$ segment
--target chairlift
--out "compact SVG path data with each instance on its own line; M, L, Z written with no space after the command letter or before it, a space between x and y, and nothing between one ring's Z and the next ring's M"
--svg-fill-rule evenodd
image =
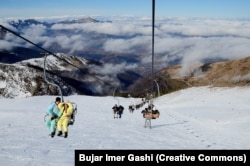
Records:
M46 62L47 56L50 54L46 53L41 53L44 54L44 80L49 84L57 87L61 96L62 103L63 102L64 102L62 91L60 86L55 83L49 82L46 76ZM69 122L68 125L73 125L75 121L75 116L77 112L77 104L73 102L69 102L71 103L73 107L73 111ZM46 121L46 118L50 115L46 114L44 118L44 121Z
M68 124L69 125L74 125L75 119L75 117L77 113L77 104L73 102L69 102L72 104L73 108L73 114L72 112L70 120ZM50 118L49 114L47 112L44 117L44 122L46 122L48 118Z
M144 127L145 128L149 127L151 130L151 119L155 119L159 118L160 113L159 111L155 109L155 107L153 103L153 96L151 93L149 100L148 107L144 109L141 113L143 114L143 118L145 118L145 122Z
M132 113L133 113L135 109L135 105L132 101L131 99L131 95L129 93L128 96L130 100L130 104L128 108L131 114Z
M151 129L151 119L154 119L159 118L159 114L160 114L158 110L156 111L152 109L154 109L153 100L153 85L155 81L157 83L154 79L154 34L155 18L155 0L152 0L152 74L152 80L151 95L149 97L149 103L148 108L142 111L143 115L144 119L145 117L145 122L144 126L145 128L148 127ZM159 87L158 89L158 96L159 94ZM157 85L158 88L158 83Z
M116 104L112 107L113 111L114 119L116 119L121 118L121 114L123 114L124 107L121 105L120 106L119 98L116 98L115 96L115 92L117 88L115 90L114 88L113 95L114 99L116 99L118 103Z

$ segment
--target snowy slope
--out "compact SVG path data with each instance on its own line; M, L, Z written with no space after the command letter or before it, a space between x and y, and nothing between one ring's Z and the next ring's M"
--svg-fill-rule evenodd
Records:
M43 71L44 63L44 58L36 58L32 59L26 60L13 64L0 63L0 97L11 98L24 97L37 96L48 93L48 84L44 80L44 75ZM58 75L47 72L46 75L47 79L50 81L58 82L62 88L62 90L65 95L76 94L76 90L72 86L68 84L63 80ZM49 71L69 71L73 69L65 66L65 62L61 62L53 56L48 56L46 63L46 69ZM58 52L57 56L63 59L66 61L70 62L74 60L83 66L88 62L83 58L77 58L73 56L69 55L59 54ZM54 93L49 94L58 94L58 92L54 90ZM72 70L72 75L74 73Z
M48 137L49 131L45 126L43 119L46 107L55 100L55 96L46 96L12 99L1 99L0 120L0 165L15 166L18 162L18 165L36 165L63 166L74 165L74 150L77 149L177 149L250 149L249 139L250 135L250 112L249 108L250 98L250 87L220 88L199 87L178 91L161 97L154 100L154 103L161 113L160 118L152 121L152 129L144 128L144 120L141 114L141 109L131 113L128 110L128 106L131 102L138 103L141 99L117 98L111 97L71 96L65 98L65 100L75 101L78 105L78 112L74 126L69 126L69 138L56 137L54 138ZM112 106L118 102L126 108L121 119L113 119Z

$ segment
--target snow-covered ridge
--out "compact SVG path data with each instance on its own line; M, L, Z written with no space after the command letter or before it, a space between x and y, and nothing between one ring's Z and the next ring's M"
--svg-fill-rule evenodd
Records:
M0 93L2 97L13 98L27 97L36 95L53 94L59 94L55 87L49 87L46 81L45 83L43 70L44 66L44 58L36 58L22 61L14 64L6 64L0 63ZM51 55L47 57L46 64L46 70L51 71L55 70L56 71L71 71L73 66L70 66L66 63ZM63 91L65 95L74 94L76 92L73 87L66 83L59 77L56 75L51 76L51 73L47 72L48 79L52 82L56 82L63 87ZM87 64L87 60L73 56L61 54L57 54L58 57L63 59L67 62L71 63L75 62L79 66L83 67Z
M48 55L46 59L45 68L47 70L73 70L71 69L75 67L69 64L72 64L83 68L87 66L88 61L86 59L71 55L67 55L62 53L58 53L54 55L58 56L56 57L52 55ZM44 58L32 58L34 59L25 60L21 62L20 62L16 64L29 65L34 65L39 67L44 68ZM65 61L62 61L63 60Z
M24 97L31 96L32 90L31 89L37 85L35 82L36 81L29 81L29 78L34 78L38 76L37 73L32 70L30 70L26 67L24 67L20 65L11 65L1 64L0 67L1 68L0 73L0 83L1 87L0 88L1 92L1 96L13 98L14 97Z

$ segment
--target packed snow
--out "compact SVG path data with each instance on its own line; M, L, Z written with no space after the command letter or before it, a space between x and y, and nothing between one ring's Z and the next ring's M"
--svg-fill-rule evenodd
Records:
M146 105L130 114L128 107L131 103L137 104L142 100L138 98L125 98L109 96L105 97L101 97L81 96L77 95L64 97L64 101L71 101L76 103L78 108L75 124L69 127L69 134L68 138L58 137L50 138L49 132L44 123L45 110L50 103L54 101L56 96L42 96L11 99L0 98L1 107L0 112L0 165L17 166L15 165L24 166L35 165L42 166L46 165L53 166L63 166L74 165L74 151L77 149L83 150L90 149L162 149L166 150L179 149L249 149L250 145L249 141L250 135L250 112L249 108L250 98L250 87L219 88L203 87L195 87L175 92L154 99L154 104L160 112L160 118L152 120L152 128L144 128L145 119L142 116L141 111L148 105ZM112 108L115 104L121 104L125 109L121 119L114 119Z

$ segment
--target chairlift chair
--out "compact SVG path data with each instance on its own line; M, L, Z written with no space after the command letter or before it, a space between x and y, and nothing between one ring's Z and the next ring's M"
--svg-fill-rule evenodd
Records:
M73 102L69 102L73 105L73 111L69 122L68 125L74 125L75 121L75 119L77 112L77 104ZM49 114L47 112L44 117L44 122L46 122L48 118L50 118Z
M73 105L73 113L72 113L70 121L68 125L73 125L75 121L75 116L77 113L77 104L73 102L70 103Z

